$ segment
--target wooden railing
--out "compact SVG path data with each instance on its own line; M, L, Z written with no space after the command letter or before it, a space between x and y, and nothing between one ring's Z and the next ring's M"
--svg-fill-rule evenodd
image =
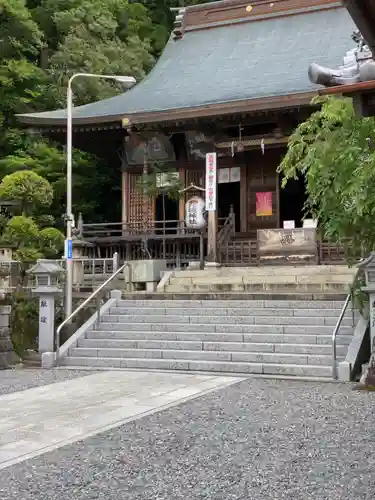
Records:
M220 257L222 265L230 266L239 265L249 266L258 265L259 261L258 254L258 246L256 238L247 240L229 241L220 246ZM349 250L345 242L339 243L325 239L317 239L317 255L318 257L317 264L325 265L346 264L350 261L355 261L360 259L359 255L355 257L349 255Z
M79 225L78 234L79 237L88 241L97 240L103 240L115 239L119 240L129 238L153 237L157 239L167 238L172 239L177 236L186 235L200 235L197 230L187 228L184 220L169 220L165 221L150 221L146 223L142 222L120 223L107 223L85 224Z
M217 243L219 248L223 245L227 243L234 234L235 232L235 215L233 211L234 210L231 210L222 227L220 231L219 231Z
M350 250L347 245L347 240L340 243L326 239L319 238L317 243L318 247L318 251L319 263L323 265L332 264L338 263L339 264L347 262L350 254ZM357 259L361 258L358 254ZM351 260L353 260L353 256L351 256Z
M187 265L190 261L199 260L199 243L200 231L187 228L184 220L150 221L146 224L144 222L84 224L81 217L77 226L77 234L85 240L95 242L96 246L85 251L91 257L110 258L114 252L119 252L121 260L133 260L149 258L158 259L165 259L170 267ZM258 265L257 244L256 238L243 241L231 241L235 231L235 215L232 208L227 218L218 218L218 256L223 265ZM339 243L327 239L317 238L317 264L343 264L354 260L345 242Z
M242 241L240 240L238 241L232 241L228 242L220 248L220 260L222 265L227 266L254 266L258 264L257 244L257 240L246 240Z

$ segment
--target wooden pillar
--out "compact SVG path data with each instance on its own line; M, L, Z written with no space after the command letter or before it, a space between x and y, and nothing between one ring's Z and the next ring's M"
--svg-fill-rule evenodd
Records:
M277 210L276 216L276 220L277 228L281 228L282 226L282 224L280 216L280 177L279 173L276 173L276 212Z
M181 195L179 201L179 221L183 221L184 221L185 217L185 195ZM179 179L182 186L185 187L185 167L180 166L179 171ZM184 227L182 222L180 226Z
M248 232L248 170L246 166L242 166L240 176L240 231L244 233Z
M126 226L128 222L128 192L129 194L128 185L129 180L128 176L128 173L124 170L122 173L122 219L123 227L127 227Z
M143 201L142 220L143 226L144 228L148 228L149 224L148 225L149 219L149 200L146 186L144 184L143 193ZM144 182L148 174L148 158L147 145L146 145L144 153L143 175L143 180Z

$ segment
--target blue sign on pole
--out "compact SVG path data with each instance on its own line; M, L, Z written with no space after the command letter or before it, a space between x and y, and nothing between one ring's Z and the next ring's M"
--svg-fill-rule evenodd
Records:
M72 239L68 239L67 242L67 259L70 260L72 259L72 249L73 251Z

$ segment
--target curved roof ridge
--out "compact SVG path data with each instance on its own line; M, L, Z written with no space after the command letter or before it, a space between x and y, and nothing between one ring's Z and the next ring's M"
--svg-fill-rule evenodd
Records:
M318 90L309 80L307 70L312 60L318 60L327 67L338 67L344 54L353 47L351 35L355 28L354 23L344 7L340 6L333 8L337 3L330 0L309 0L309 4L321 2L326 8L311 11L235 24L227 23L212 29L186 30L184 36L176 41L172 35L157 63L148 75L132 89L120 95L74 108L73 119L75 124L84 125L119 122L126 117L134 124L173 120L183 120L187 117L218 115L222 109L222 114L307 105ZM17 117L24 123L48 126L65 126L66 110L24 114ZM308 0L278 0L288 5L292 2L300 4ZM231 5L243 4L244 0L232 0ZM192 7L186 10L186 16L193 11ZM224 5L226 2L218 2L211 5Z

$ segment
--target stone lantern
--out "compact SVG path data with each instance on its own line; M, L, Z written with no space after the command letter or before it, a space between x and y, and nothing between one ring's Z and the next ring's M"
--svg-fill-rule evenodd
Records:
M31 268L28 273L35 277L36 285L33 290L33 294L39 297L39 352L42 356L45 353L53 353L55 349L54 341L55 321L55 298L63 293L60 285L60 281L65 271L62 267L50 261L44 260L39 260L36 265Z
M375 336L375 252L372 252L369 257L359 264L358 267L364 271L365 277L365 281L366 285L362 290L368 293L369 297L369 306L370 324L371 346L375 345L374 344Z
M367 371L361 379L361 384L363 381L365 385L375 386L375 252L372 252L369 257L359 264L358 267L364 270L366 286L361 289L369 294L369 308L370 330L370 344L372 353Z

